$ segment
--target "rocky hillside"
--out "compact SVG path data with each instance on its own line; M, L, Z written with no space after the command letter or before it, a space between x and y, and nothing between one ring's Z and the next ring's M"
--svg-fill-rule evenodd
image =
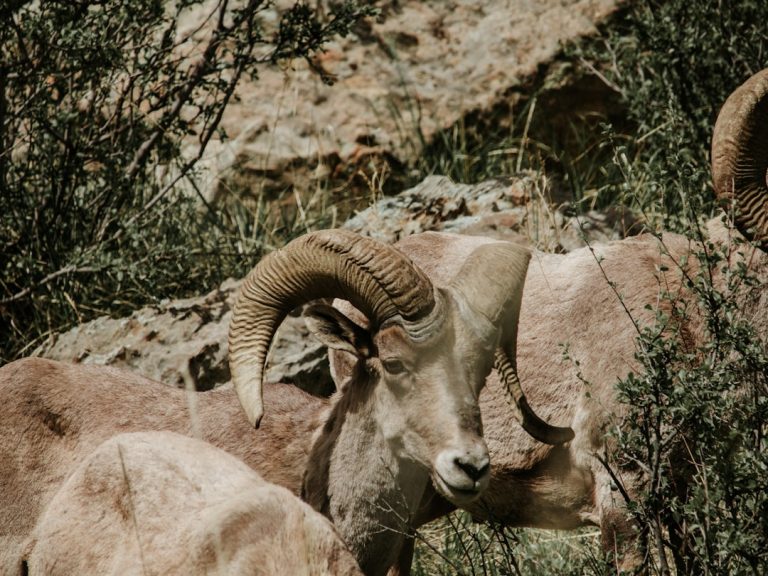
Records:
M477 0L425 1L377 0L379 16L362 21L351 36L332 42L312 63L296 62L261 73L256 81L242 83L236 100L228 109L221 124L231 140L213 146L207 162L221 177L212 179L205 194L209 200L220 200L233 191L252 195L276 193L288 186L305 187L313 181L329 178L346 183L360 171L395 174L388 184L397 187L398 175L438 133L466 119L494 118L494 122L511 122L520 111L516 105L528 96L531 82L553 63L563 46L593 32L617 10L623 0L508 0L490 3ZM598 82L587 82L560 107L573 114L579 106L602 109L610 99L610 90ZM322 70L334 83L329 87L311 67Z
M256 196L293 187L306 189L315 179L348 180L361 172L403 172L437 133L461 122L512 121L531 84L552 66L564 45L592 32L618 9L621 0L510 0L491 4L477 0L419 1L375 1L379 16L362 21L349 37L336 40L312 63L292 62L289 66L269 69L239 87L238 98L227 110L222 125L230 139L214 143L204 163L210 178L204 195L209 202L224 201L232 193ZM587 213L575 219L557 179L526 172L509 179L464 186L438 176L428 178L416 187L383 199L349 219L343 226L389 243L404 235L429 230L486 235L533 245L543 250L567 251L591 241L621 237L638 229L633 219L621 209ZM226 333L238 280L229 280L208 294L143 308L120 320L105 316L48 339L34 354L70 361L125 366L172 385L206 389L228 381ZM269 379L298 383L316 393L328 394L332 389L324 350L310 338L299 315L287 319L272 353ZM586 89L579 104L571 92L563 109L573 112L582 105L600 108L609 98ZM202 17L198 13L186 15L184 26L194 30ZM335 80L333 86L326 85L311 66ZM282 6L282 2L271 13L275 20ZM557 86L570 85L567 77Z

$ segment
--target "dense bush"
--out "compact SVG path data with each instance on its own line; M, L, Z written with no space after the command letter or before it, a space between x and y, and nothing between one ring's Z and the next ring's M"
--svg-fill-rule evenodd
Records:
M696 300L674 310L678 318L697 313L704 321L707 337L701 349L686 350L683 335L668 331L673 319L660 316L654 326L644 328L638 340L638 358L644 371L618 384L620 396L631 409L627 422L635 423L617 432L616 462L642 469L647 475L646 492L630 505L650 545L646 568L652 573L703 574L760 574L768 570L768 455L765 437L768 432L768 356L764 332L760 335L745 303L761 287L743 263L729 264L727 251L738 247L719 247L705 242L692 256L704 264L703 271L687 280ZM768 32L762 24L768 17L768 4L760 0L726 0L700 3L642 0L631 4L624 15L598 39L581 48L581 55L621 97L637 130L633 138L607 141L614 154L615 184L605 188L610 199L617 198L645 213L652 224L686 233L696 241L702 241L697 222L718 212L710 181L709 150L715 118L728 95L747 78L768 65Z
M60 330L96 314L120 314L138 306L189 291L200 293L229 275L240 274L258 257L263 241L274 242L259 226L265 223L248 211L236 209L214 213L195 208L196 165L212 138L226 138L218 125L241 77L256 76L260 66L292 58L308 58L335 34L344 34L364 10L342 2L322 21L305 4L296 4L273 25L264 25L264 10L275 8L263 0L236 2L108 0L72 2L5 2L0 33L0 254L0 364L25 352L48 332ZM193 8L200 13L198 30L181 30L180 18ZM281 224L272 222L269 232Z
M616 197L651 216L667 229L687 230L690 224L688 205L693 198L705 214L713 214L716 209L710 183L709 150L713 126L720 108L730 93L750 76L768 65L768 32L763 24L768 17L768 3L761 0L720 0L716 2L687 2L683 0L638 0L629 4L624 13L597 37L570 51L587 72L597 72L607 87L618 95L633 125L633 132L620 139L623 157L618 165L605 170L609 186L602 186L605 201L615 201ZM605 144L617 147L610 139Z
M645 491L629 505L651 545L651 553L646 558L646 567L653 573L666 574L672 565L677 575L722 574L762 574L768 570L768 351L764 335L756 333L753 316L761 287L756 277L734 254L742 247L735 242L730 248L708 243L690 257L706 264L702 270L691 276L683 261L679 265L696 300L682 302L676 294L663 294L672 306L673 316L658 313L654 325L641 327L637 357L644 370L618 383L619 396L630 408L625 425L615 431L617 443L611 462L645 472ZM676 327L679 321L695 315L703 319L705 344L690 350Z

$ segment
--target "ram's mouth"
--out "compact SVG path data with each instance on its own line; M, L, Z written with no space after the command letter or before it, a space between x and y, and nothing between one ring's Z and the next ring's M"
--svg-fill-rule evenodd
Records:
M459 487L451 484L444 479L436 470L432 475L433 484L439 493L457 506L464 506L474 501L481 495L488 483L487 476L475 482L473 486L469 487L463 486Z

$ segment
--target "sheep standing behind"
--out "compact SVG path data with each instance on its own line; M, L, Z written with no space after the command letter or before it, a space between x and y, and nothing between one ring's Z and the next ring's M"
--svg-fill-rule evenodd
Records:
M718 217L707 224L707 237L702 243L674 233L648 234L560 254L534 253L527 273L519 320L519 335L514 353L529 402L549 422L573 427L574 440L557 446L539 443L518 423L519 418L506 403L505 377L497 364L480 396L484 433L493 464L489 486L481 498L466 506L476 519L488 519L509 526L567 529L599 525L607 552L615 554L618 567L629 570L640 564L646 551L626 499L641 495L648 478L632 463L622 468L609 459L615 446L609 431L627 427L628 406L619 399L616 386L620 379L643 372L642 351L638 338L645 327L679 339L686 353L705 349L709 341L705 314L688 279L707 278L712 287L729 298L738 298L741 316L749 321L765 346L768 339L768 132L768 68L753 76L731 95L718 116L712 143L713 186L719 199L730 206L737 231L727 229ZM467 256L485 244L498 241L480 237L428 233L404 237L396 246L436 283L449 283ZM344 354L333 349L330 356L332 373L336 382L344 382L351 370ZM422 512L427 519L443 514L450 506L428 490ZM367 321L348 302L334 304L352 320L364 327ZM741 268L754 280L732 293L732 274ZM699 256L716 249L726 255L728 266L714 265ZM689 463L682 460L675 466L680 486L685 486ZM670 320L660 325L657 312Z
M268 483L241 461L210 444L170 432L121 433L101 444L65 481L41 517L33 533L28 560L28 574L64 575L81 574L118 575L202 575L209 574L326 576L361 574L356 562L330 522L284 488Z

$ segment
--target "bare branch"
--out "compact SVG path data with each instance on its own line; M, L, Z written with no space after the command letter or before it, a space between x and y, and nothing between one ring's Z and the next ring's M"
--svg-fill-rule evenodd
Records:
M20 300L28 296L34 291L54 280L64 275L79 273L93 273L99 271L99 268L89 266L79 267L73 265L69 265L55 272L49 274L33 286L30 286L11 296L0 300L0 305L6 304Z

